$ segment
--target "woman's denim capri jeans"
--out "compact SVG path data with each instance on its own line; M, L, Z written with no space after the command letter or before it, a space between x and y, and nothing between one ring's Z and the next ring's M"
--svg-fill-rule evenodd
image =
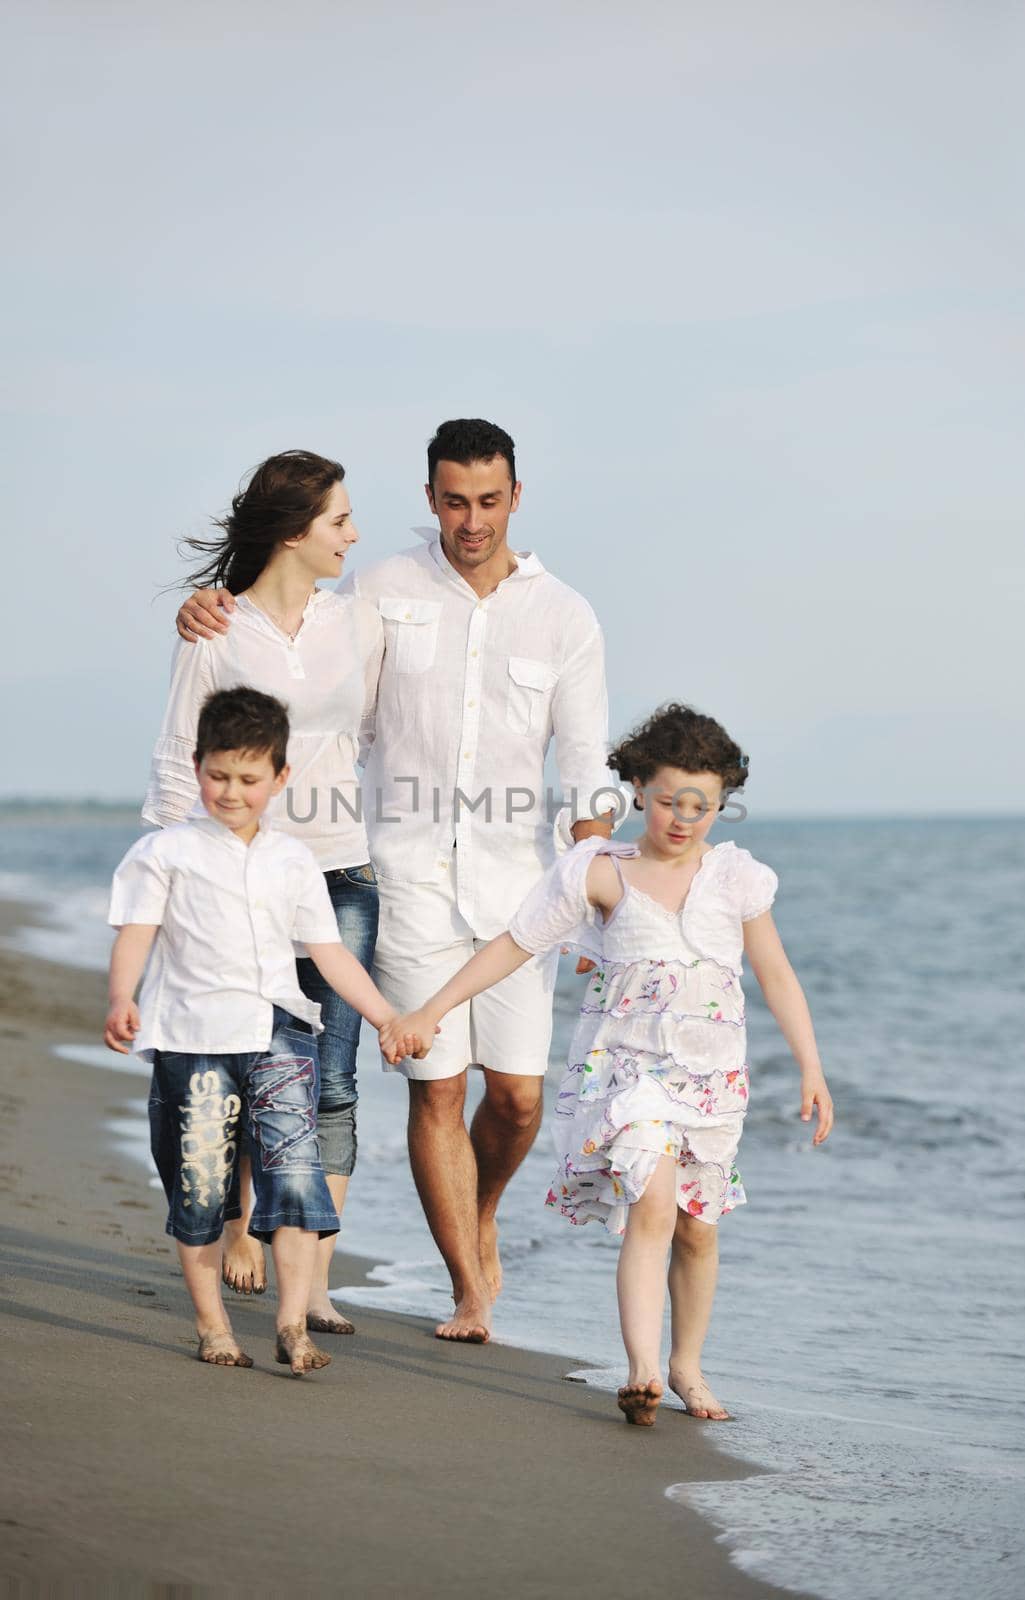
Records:
M320 1004L323 1033L319 1036L320 1086L318 1129L321 1157L326 1175L350 1176L354 1169L357 1150L356 1121L356 1057L362 1017L328 985L310 959L301 959L296 963L300 986L306 996ZM325 877L341 941L368 972L373 961L378 929L378 894L373 866L366 864L327 871Z

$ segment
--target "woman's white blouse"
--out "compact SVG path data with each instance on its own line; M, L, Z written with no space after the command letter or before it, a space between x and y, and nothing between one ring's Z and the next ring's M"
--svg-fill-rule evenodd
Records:
M296 835L313 852L321 871L363 864L370 858L356 766L362 728L371 725L383 647L383 628L377 608L356 596L317 589L308 602L301 627L293 643L252 601L240 595L226 635L191 644L179 638L173 660L169 700L153 756L143 819L163 827L201 813L192 759L200 707L211 692L244 684L280 698L288 708L290 723L288 756L291 772L286 789L271 803L267 815L280 830Z
M743 924L771 908L779 883L774 871L728 840L716 845L703 859L680 912L675 914L644 895L641 900L651 914L635 920L620 934L615 908L605 926L587 899L586 880L590 863L599 853L628 858L640 854L636 846L592 837L581 842L557 860L522 903L508 928L518 946L537 955L559 944L570 944L598 962L682 959L708 959L739 975L743 965Z

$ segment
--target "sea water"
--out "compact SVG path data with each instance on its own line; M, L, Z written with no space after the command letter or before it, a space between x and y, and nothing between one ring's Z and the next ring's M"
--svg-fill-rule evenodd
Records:
M797 1115L797 1072L748 975L751 1104L739 1160L750 1203L721 1224L721 1279L705 1369L737 1420L721 1426L665 1417L680 1430L681 1480L686 1478L686 1429L713 1428L718 1446L766 1470L728 1484L666 1484L666 1494L699 1509L715 1523L739 1566L769 1580L836 1600L972 1595L974 1600L1016 1600L1025 1590L1020 1531L1025 1468L1025 1354L1022 1345L1025 1108L1019 1091L1025 969L1025 829L1015 820L748 822L721 829L779 871L778 924L811 1003L839 1120L831 1140L816 1151ZM507 1282L497 1310L496 1338L567 1355L567 1370L610 1388L623 1379L613 1286L617 1246L596 1223L576 1230L542 1204L554 1163L545 1130L508 1189L500 1217ZM368 1283L342 1289L343 1303L442 1317L448 1306L445 1278L410 1179L405 1144L405 1084L380 1070L372 1036L360 1046L359 1165L345 1214L342 1244L375 1263ZM0 823L0 896L33 900L49 926L18 932L19 945L64 961L103 965L110 940L102 921L110 869L140 830L128 813L38 817L29 812ZM559 974L551 1091L583 986L566 959ZM125 1149L145 1158L144 1106L138 1097L115 1130Z

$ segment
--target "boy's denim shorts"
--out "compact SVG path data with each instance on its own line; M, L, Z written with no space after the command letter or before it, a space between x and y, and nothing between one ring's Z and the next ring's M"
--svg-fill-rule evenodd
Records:
M170 1204L167 1231L184 1244L199 1246L219 1240L225 1220L241 1217L238 1160L244 1132L251 1155L255 1206L248 1232L265 1241L281 1226L297 1227L324 1237L338 1232L338 1220L326 1183L317 1140L318 1059L316 1038L308 1025L275 1006L272 1039L266 1050L234 1054L202 1054L155 1051L149 1107L152 1153Z
M322 1162L327 1175L350 1176L354 1170L357 1148L356 1125L357 1088L356 1059L362 1017L325 981L310 958L297 960L297 971L302 992L320 1005L324 1032L319 1036L320 1090L318 1109L318 1135ZM342 942L368 972L373 962L378 930L378 888L373 866L368 864L328 870L325 877Z

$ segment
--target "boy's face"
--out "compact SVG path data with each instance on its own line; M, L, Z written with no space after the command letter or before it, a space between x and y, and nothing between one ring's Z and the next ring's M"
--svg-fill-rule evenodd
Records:
M287 765L276 775L269 753L237 750L208 751L195 766L202 804L210 816L223 823L247 844L255 834L261 817L271 798L282 790L290 773Z

